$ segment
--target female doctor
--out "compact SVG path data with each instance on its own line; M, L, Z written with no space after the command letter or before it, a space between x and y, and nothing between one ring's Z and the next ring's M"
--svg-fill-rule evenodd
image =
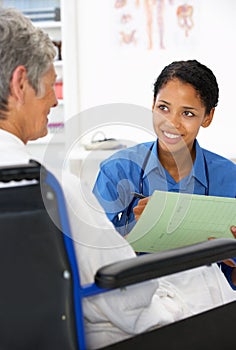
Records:
M157 138L155 142L142 143L130 148L118 152L109 158L102 162L100 169L93 191L108 217L120 234L124 236L131 230L154 190L158 190L216 196L231 197L236 198L236 165L231 161L200 147L197 138L200 127L206 128L211 124L218 101L219 91L217 82L213 73L209 68L195 60L173 62L164 68L154 84L154 96L152 109L153 113L153 125ZM232 269L222 263L222 267L232 286ZM148 198L140 200L133 196L133 191Z

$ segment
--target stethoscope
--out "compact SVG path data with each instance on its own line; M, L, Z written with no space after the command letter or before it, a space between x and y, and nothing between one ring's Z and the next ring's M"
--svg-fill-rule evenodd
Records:
M143 195L143 191L144 177L145 170L155 143L156 142L153 142L148 150L142 165L139 178L139 192L142 196ZM134 197L133 198L128 206L127 210L126 211L126 216L125 225L126 229L127 229L132 211L135 200L138 198ZM204 161L204 165L206 177L206 182L205 193L204 193L207 197L209 194L209 175L208 168L205 156L203 155Z

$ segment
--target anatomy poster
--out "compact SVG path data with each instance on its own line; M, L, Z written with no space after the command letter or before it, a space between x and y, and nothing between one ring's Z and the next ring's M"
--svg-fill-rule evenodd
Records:
M78 52L80 91L79 96L81 109L84 110L94 106L112 103L124 103L142 106L149 109L152 107L153 93L153 85L158 75L164 67L175 60L196 59L210 67L217 77L220 89L220 99L214 115L214 120L209 128L200 128L199 140L202 146L222 155L236 159L236 140L235 136L236 120L232 107L232 102L235 98L235 86L236 72L234 68L236 60L236 43L235 39L236 23L236 0L92 0L80 1L78 28L78 34L79 41ZM73 65L72 66L72 82L74 78Z
M195 0L190 1L174 0L113 0L113 7L112 11L113 17L113 33L116 44L124 48L129 47L137 48L140 47L150 50L164 50L170 48L179 43L194 43L194 28L198 25L199 9L199 1Z

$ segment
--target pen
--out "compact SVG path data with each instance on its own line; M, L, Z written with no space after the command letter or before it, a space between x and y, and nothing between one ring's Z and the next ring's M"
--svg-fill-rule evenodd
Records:
M147 197L142 194L135 192L131 192L132 195L137 198L142 199Z

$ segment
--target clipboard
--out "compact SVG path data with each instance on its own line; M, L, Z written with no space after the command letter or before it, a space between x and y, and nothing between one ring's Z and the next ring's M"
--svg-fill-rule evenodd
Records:
M206 241L211 237L218 238L234 238L229 228L233 225L236 225L236 198L231 198L190 194L171 192L159 191L155 191L148 202L140 218L134 227L128 235L127 240L136 252L156 252L180 247Z

